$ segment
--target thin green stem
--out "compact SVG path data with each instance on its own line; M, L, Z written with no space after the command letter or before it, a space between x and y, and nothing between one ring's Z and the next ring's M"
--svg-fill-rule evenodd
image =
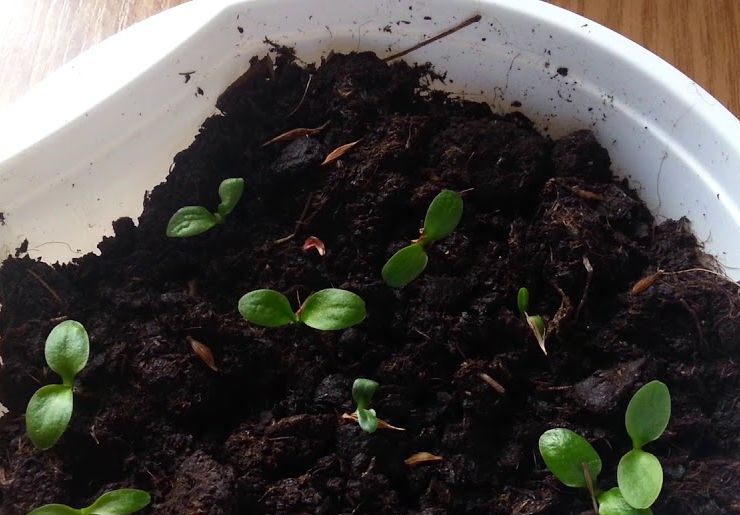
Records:
M582 462L581 465L582 467L587 488L591 497L594 513L596 515L598 515L599 510L598 505L596 498L596 493L594 487L593 479L591 476L590 470L586 462Z

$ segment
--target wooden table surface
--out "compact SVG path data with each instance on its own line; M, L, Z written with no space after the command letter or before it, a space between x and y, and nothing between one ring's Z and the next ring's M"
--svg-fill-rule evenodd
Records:
M574 11L614 29L666 59L695 80L729 108L736 116L740 114L740 0L549 0L553 3ZM53 70L94 44L133 23L186 0L0 0L0 109L14 100Z

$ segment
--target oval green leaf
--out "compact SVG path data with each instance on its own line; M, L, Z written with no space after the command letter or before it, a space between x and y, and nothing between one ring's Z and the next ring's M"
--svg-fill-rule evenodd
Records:
M62 504L48 504L35 509L28 513L28 515L82 515L81 511Z
M456 192L444 189L433 200L430 205L427 212L424 223L423 236L425 240L432 242L445 237L452 233L458 225L463 213L463 201L461 196Z
M361 378L356 378L352 387L352 396L359 409L368 409L373 397L379 386L379 384L372 380Z
M566 486L583 488L587 486L584 475L583 462L587 465L594 483L595 484L602 467L601 459L589 442L571 430L563 428L556 428L547 431L540 436L539 443L539 450L548 469Z
M44 450L51 448L63 434L67 427L73 411L73 395L71 386L61 385L47 385L36 391L29 401L26 412L26 426L28 435L33 444L39 449Z
M219 222L215 215L202 206L187 206L177 210L170 219L167 226L166 234L168 237L179 238L192 237L204 233L216 225Z
M217 209L218 213L222 216L225 216L231 213L242 196L245 184L244 179L240 178L228 178L221 182L219 189L219 196L221 201Z
M659 438L668 425L671 413L671 401L669 391L666 385L660 381L654 380L641 387L635 394L630 401L625 414L625 423L627 431L632 439L634 448L639 449L644 445Z
M378 420L374 409L358 409L357 411L358 423L363 431L368 433L372 433L376 431L378 427Z
M366 316L365 302L357 295L349 291L333 288L328 288L315 293L308 297L299 310L299 317L300 321L312 328L320 330L339 330L347 328L362 322Z
M529 308L529 292L527 288L523 287L519 289L517 297L517 303L520 316L525 317L527 312Z
M627 503L633 507L640 509L649 508L655 501L659 495L662 488L663 478L663 472L660 462L654 455L638 449L634 449L622 457L618 465L617 476L620 492Z
M599 504L599 515L652 515L652 511L649 509L638 509L631 506L625 501L619 489L615 487L607 491L600 494L597 499Z
M382 269L382 276L386 284L394 288L403 288L419 276L427 266L428 258L427 254L423 247L418 243L414 243L397 251L387 262Z
M89 340L88 335L83 325L73 320L66 320L55 326L49 334L45 343L45 358L50 368L62 377L65 384L71 385L75 376L86 366L89 356Z
M259 289L246 294L238 301L238 310L244 319L256 325L274 328L291 324L297 322L298 318L293 311L289 301L284 295L276 291L268 289Z
M136 512L147 506L151 501L150 494L146 491L135 489L121 489L108 492L102 495L90 506L81 510L82 515L128 515Z

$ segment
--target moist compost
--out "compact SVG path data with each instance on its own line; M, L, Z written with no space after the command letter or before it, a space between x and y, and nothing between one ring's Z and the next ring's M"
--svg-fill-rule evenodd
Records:
M638 386L657 378L670 387L674 413L664 437L648 447L664 463L665 483L655 514L738 514L740 411L738 407L738 285L706 272L664 273L646 290L631 294L632 285L649 274L710 267L686 220L656 222L626 181L613 178L608 153L587 130L554 141L538 133L521 113L494 114L486 104L456 100L429 88L437 76L428 66L388 65L372 54L331 55L318 68L298 66L285 51L258 61L218 99L219 113L206 120L191 146L177 155L167 181L148 193L138 225L126 217L113 222L115 235L99 243L100 253L53 266L25 257L9 257L0 270L1 400L11 411L0 420L0 513L15 515L52 501L83 507L110 488L135 487L152 493L151 514L570 514L591 512L587 493L562 486L546 469L536 449L539 435L550 427L569 427L589 439L604 459L601 488L616 487L616 464L631 445L624 427L624 408ZM34 449L24 432L24 411L31 394L42 385L60 381L44 364L43 346L50 329L65 317L83 322L90 334L92 358L77 380L73 418L61 441L46 453ZM366 300L368 316L362 324L340 332L319 332L302 325L269 330L248 324L235 309L239 297L256 288L275 288L297 304L312 292L332 286L351 290ZM443 187L464 192L464 215L455 233L432 246L427 271L403 290L390 289L379 273L386 259L416 236L429 202ZM228 177L244 177L246 193L226 223L201 236L182 240L166 238L164 229L173 211L185 205L216 207L218 183ZM340 415L352 412L351 383L357 376L375 379L382 385L372 403L380 418L406 431L379 430L370 436ZM523 285L531 290L532 310L550 320L546 357L517 311L516 292ZM320 134L263 146L265 142L291 129L322 127ZM218 371L212 370L190 347L191 338L210 347ZM361 141L331 166L320 166L331 150L355 140ZM430 452L444 459L410 468L403 462L416 452ZM301 248L308 235L322 239L327 255Z

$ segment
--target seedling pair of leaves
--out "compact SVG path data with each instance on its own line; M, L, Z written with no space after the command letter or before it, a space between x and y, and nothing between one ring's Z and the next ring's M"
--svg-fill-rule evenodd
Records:
M48 366L62 378L62 384L52 384L44 386L35 392L29 401L26 412L26 428L31 442L38 448L44 450L51 448L60 438L68 426L73 410L73 386L75 377L85 366L89 357L89 339L86 330L78 321L66 320L54 327L47 337L45 344L45 358Z
M432 201L427 211L420 237L409 245L399 250L387 261L382 270L382 277L389 286L396 288L402 288L417 278L426 268L428 261L427 249L436 241L446 237L453 232L459 223L463 212L463 201L461 196L456 192L449 190L442 190Z
M546 356L547 354L545 343L547 334L545 320L539 315L528 315L530 297L528 289L524 287L519 289L517 297L517 302L520 315L527 323L535 337L541 349Z
M660 494L663 481L663 472L659 460L652 454L641 449L644 445L659 438L667 426L671 411L670 394L665 384L659 381L651 381L638 390L630 401L625 416L625 425L633 443L633 449L624 455L618 464L617 475L618 487L602 492L594 487L602 467L601 459L593 447L582 437L570 430L563 428L547 430L539 439L539 450L548 469L564 484L571 487L588 489L600 515L647 515L652 513L650 508Z
M220 199L216 212L211 212L203 206L186 206L179 209L173 214L168 223L166 233L168 237L179 238L192 237L203 233L220 224L224 223L225 219L233 210L243 194L245 181L241 178L228 178L221 182L218 191Z
M151 499L149 493L141 490L133 489L121 489L107 492L99 497L93 504L85 508L77 509L61 504L51 504L40 507L33 510L27 515L128 515L136 512L149 505Z
M357 423L364 432L372 433L379 429L383 429L397 431L405 431L404 428L392 425L385 421L377 417L375 410L370 408L372 398L379 386L377 382L367 379L359 378L354 381L352 389L352 396L357 406L356 410L351 414L346 413L342 415L343 419L352 421Z
M268 289L260 289L247 293L239 300L238 309L243 318L256 325L273 328L285 326L297 323L301 323L318 330L339 330L347 328L362 322L366 316L365 302L358 295L342 289L330 288L313 293L305 300L298 310L294 312L287 297L279 292Z
M379 386L378 383L372 380L361 378L357 378L354 382L352 388L352 396L357 406L355 413L356 414L358 423L362 430L368 433L374 433L378 428L379 422L374 409L369 408L373 397Z

